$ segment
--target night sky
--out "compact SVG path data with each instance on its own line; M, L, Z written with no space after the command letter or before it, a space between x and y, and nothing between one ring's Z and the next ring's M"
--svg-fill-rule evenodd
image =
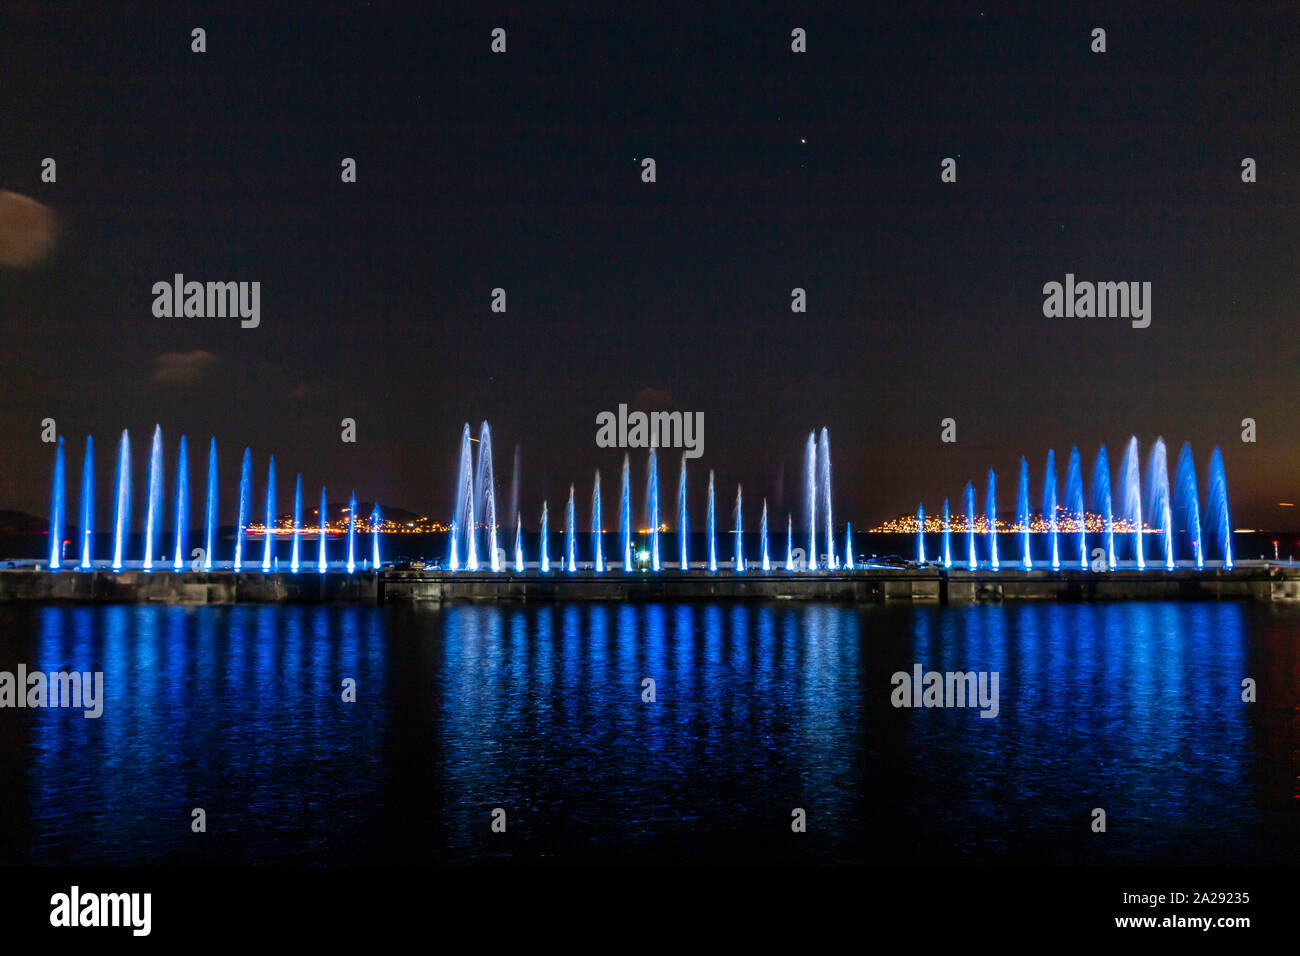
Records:
M501 499L519 443L525 525L535 525L543 496L556 508L574 480L584 501L596 466L613 496L623 451L596 448L596 414L638 401L705 414L705 448L691 475L700 493L713 467L725 502L743 481L746 500L796 512L803 442L811 428L831 429L837 516L861 529L925 503L929 512L995 467L1009 511L1019 456L1028 457L1037 491L1048 447L1056 448L1060 479L1071 444L1091 463L1104 440L1115 468L1129 434L1178 446L1191 440L1202 484L1211 446L1223 447L1236 527L1294 528L1300 446L1296 385L1300 364L1300 13L1243 17L1134 18L1103 6L1061 17L1010 18L974 4L944 16L868 3L851 15L797 5L713 13L654 4L601 4L612 13L487 1L463 5L336 4L283 21L191 10L163 15L10 3L0 25L0 187L43 203L59 220L58 244L40 264L0 268L4 413L0 417L0 506L45 514L53 448L40 442L40 420L53 417L68 444L72 488L86 433L95 435L102 509L118 432L131 428L140 482L150 429L161 423L170 459L183 432L199 475L199 449L215 434L222 458L222 520L231 521L239 453L251 445L258 483L273 452L286 502L294 479L440 517L451 514L460 427L492 423ZM153 317L151 287L179 272L194 280L261 282L261 327L242 330L237 319ZM1044 318L1042 285L1070 273L1091 281L1151 281L1152 325L1136 330L1123 318ZM791 313L791 288L807 289L808 313ZM673 487L677 454L664 454L660 481ZM790 52L792 28L807 29L808 53ZM1092 27L1106 28L1107 53L1090 53ZM357 183L340 182L342 157L357 159ZM957 183L940 182L942 158L957 158ZM489 52L495 26L507 29L507 54ZM191 28L207 30L207 53L191 53ZM957 419L957 443L939 441L943 418ZM506 288L508 312L490 311L492 288ZM641 158L656 159L658 182L641 182ZM357 443L340 441L342 418L357 420ZM40 182L45 156L57 159L57 183ZM1258 182L1242 183L1242 158L1257 160ZM1240 441L1245 417L1257 420L1258 442Z

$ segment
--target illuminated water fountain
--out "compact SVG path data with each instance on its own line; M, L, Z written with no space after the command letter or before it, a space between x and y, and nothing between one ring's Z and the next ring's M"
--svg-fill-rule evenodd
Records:
M182 435L178 447L174 544L173 570L179 572L183 570L186 553L189 521L189 484L186 436Z
M990 566L995 571L999 569L999 562L997 540L996 476L991 468L988 472L986 502L986 517L990 549Z
M144 570L151 570L153 566L153 558L161 531L164 495L163 452L161 426L156 426L153 436L150 457L143 565Z
M51 570L60 570L63 544L65 496L65 471L63 445L63 437L57 438L48 533L50 541L49 566Z
M1120 466L1121 514L1133 530L1135 562L1139 570L1145 567L1144 549L1142 535L1144 529L1138 457L1138 443L1135 435L1130 440Z
M949 507L949 501L946 497L943 501L942 522L942 563L945 568L950 568L952 564L951 557L951 548L950 535L951 529ZM851 550L849 556L851 561Z
M124 428L119 443L118 463L115 475L113 524L114 535L112 570L122 570L124 558L125 540L129 524L131 492L130 457L129 433Z
M1086 516L1081 467L1081 459L1077 446L1072 447L1067 467L1066 494L1066 505L1077 532L1078 558L1080 570L1088 570L1086 541Z
M602 573L604 569L602 541L601 499L600 484L600 472L597 468L594 478L591 509L592 517L591 529L593 538L593 569L595 573Z
M84 457L81 490L80 532L81 550L81 569L88 569L92 567L94 521L93 439L87 435Z
M300 568L300 552L302 525L302 477L300 473L296 476L293 513L293 531L290 568L293 573L298 573Z
M242 571L243 547L246 527L248 523L251 504L251 488L252 474L251 449L246 448L242 459L238 506L238 517L235 532L235 545L233 567L236 572Z
M1099 449L1094 468L1092 488L1092 506L1094 511L1100 515L1103 523L1103 542L1108 568L1114 570L1117 566L1114 538L1114 522L1109 465L1106 447L1103 443Z
M214 560L218 515L218 497L217 450L215 436L210 441L208 461L208 474L205 501L203 570L207 571L212 569Z
M655 572L661 571L659 532L660 521L656 451L652 447L649 451L647 469L647 491L646 495L647 525L650 531L650 571Z
M925 515L923 506L919 506L916 515L917 539L916 547L917 559L917 563L922 565L926 564L926 556L924 540L924 535Z
M275 462L273 454L268 461L267 487L265 499L264 520L264 545L261 569L264 574L272 570L274 563L274 550L276 515L276 497Z
M1200 569L1204 567L1204 544L1202 538L1199 498L1193 457L1190 443L1185 442L1180 450L1175 479L1175 506L1178 519L1183 525L1189 541L1189 547L1193 555L1196 567Z
M631 516L632 512L630 470L630 457L625 453L622 464L621 481L621 494L619 520L620 549L623 571L632 571L632 537Z
M1164 557L1165 569L1172 570L1174 566L1172 511L1168 476L1167 453L1163 438L1157 438L1149 457L1147 486L1148 492L1146 512L1150 519L1159 522L1158 526Z
M745 568L743 546L742 487L738 484L734 516L735 528L735 540L733 568L736 572L743 572Z
M1027 459L1021 456L1018 487L1016 516L1017 526L1021 529L1022 547L1022 565L1025 570L1030 570L1032 566L1031 548L1030 544L1031 524L1029 498L1029 473Z
M708 549L708 571L717 572L717 566L715 532L715 509L714 486L714 473L711 469L709 473L706 523L706 529Z
M679 557L679 567L683 570L689 570L689 526L687 500L687 489L686 458L684 453L681 458L677 508L677 526Z
M1057 486L1054 457L1054 450L1049 449L1045 469L1042 511L1042 518L1046 526L1049 538L1048 551L1052 569L1056 571L1060 567L1058 546L1057 503Z

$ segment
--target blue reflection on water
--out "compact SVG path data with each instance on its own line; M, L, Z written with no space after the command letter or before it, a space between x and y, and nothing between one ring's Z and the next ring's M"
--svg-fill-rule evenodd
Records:
M106 701L98 721L71 710L0 710L0 771L5 772L0 862L78 863L591 861L1216 863L1297 861L1297 680L1296 609L1256 605L1172 603L944 607L729 604L190 608L133 606L0 608L0 668L104 670ZM917 664L927 670L999 672L999 716L982 720L977 709L895 709L890 676ZM1260 704L1240 702L1242 677L1260 681ZM1108 833L1090 832L1092 808L1107 810ZM808 833L789 830L794 807L808 811ZM507 834L489 830L494 807L507 810ZM207 811L208 833L190 832L194 807ZM356 680L357 702L342 702L343 679ZM654 680L655 701L643 701L646 678Z

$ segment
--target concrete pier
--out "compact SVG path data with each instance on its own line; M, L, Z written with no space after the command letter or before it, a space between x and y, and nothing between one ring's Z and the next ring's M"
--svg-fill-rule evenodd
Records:
M914 602L956 604L1011 601L1216 600L1300 601L1300 568L1258 563L1233 569L1121 570L1096 573L1073 570L947 570L936 568L870 568L852 571L801 573L748 571L744 573L666 570L659 573L588 572L453 572L434 570L331 571L327 574L220 570L209 572L63 570L56 572L28 569L0 570L0 603L164 603L168 604L305 603L378 603L398 601L560 602L577 601L635 602L691 600L818 601L849 603Z

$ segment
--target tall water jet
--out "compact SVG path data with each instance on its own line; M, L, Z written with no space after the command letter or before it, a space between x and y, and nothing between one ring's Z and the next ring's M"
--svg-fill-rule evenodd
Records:
M548 573L550 569L548 546L549 548L548 535L548 504L544 500L541 514L540 529L540 554L539 565L541 573Z
M574 493L574 487L571 483L566 515L566 525L565 558L564 569L570 572L576 572L576 523Z
M161 535L164 510L164 475L162 435L160 426L156 426L151 445L143 566L144 570L152 570L154 553Z
M293 512L293 532L291 554L291 571L295 574L299 572L300 566L301 535L302 529L302 477L300 473L296 476Z
M1032 570L1031 537L1029 494L1029 473L1027 460L1021 456L1017 498L1016 522L1021 534L1022 544L1022 565L1025 570Z
M210 571L213 566L218 514L217 507L218 501L217 447L214 436L210 441L208 461L208 472L205 508L203 570Z
M1165 443L1162 437L1158 437L1153 446L1149 458L1147 488L1147 505L1146 512L1154 522L1158 522L1164 555L1165 570L1172 570L1174 566L1172 512L1168 474L1167 452Z
M743 551L743 523L742 486L738 484L734 518L735 522L735 542L734 549L733 570L737 572L745 571L745 563Z
M1053 449L1049 449L1045 469L1042 503L1042 518L1047 528L1048 538L1048 553L1052 569L1059 571L1057 499L1057 484Z
M593 549L593 569L595 573L602 573L604 569L602 541L602 523L601 508L600 475L599 468L595 473L592 497L592 519L591 528L594 542Z
M646 497L647 523L650 533L650 567L653 572L659 572L661 568L659 536L659 527L660 523L657 468L657 458L655 448L650 448L648 457L647 492Z
M129 525L131 489L130 460L130 447L128 431L124 428L119 443L118 463L115 477L113 525L114 529L114 540L112 570L117 571L122 570L125 539Z
M833 543L832 502L832 479L829 435L828 428L822 427L818 452L818 480L822 510L824 515L825 537L827 549L827 568L833 570L838 567Z
M924 533L925 515L923 505L918 505L918 509L916 514L917 538L917 560L918 564L922 565L926 564L926 559L924 539Z
M493 473L491 436L489 424L485 421L481 423L478 458L475 482L475 500L478 504L486 529L486 543L489 554L489 565L492 572L500 572L500 562L497 545L497 517L495 497L495 486Z
M327 511L326 488L322 485L318 515L318 528L319 532L317 569L319 573L325 573L327 569Z
M175 522L173 571L178 572L183 570L185 557L187 550L187 536L189 524L189 481L186 437L181 435L178 447L177 472L176 484L177 488Z
M771 570L768 539L768 512L766 499L764 499L762 508L760 524L760 545L761 549L760 558L760 566L762 571L767 572Z
M1086 541L1086 513L1084 504L1083 485L1081 470L1081 457L1076 445L1071 450L1067 468L1066 495L1066 506L1070 513L1078 536L1078 556L1080 570L1088 570Z
M248 522L251 503L251 487L252 473L251 450L246 447L241 464L241 476L239 490L237 522L235 530L235 539L233 567L236 572L242 571L243 563L243 549L245 530Z
M952 564L951 556L949 499L945 498L943 502L942 535L942 561L944 568L950 568ZM851 551L849 551L850 568L852 567L851 560ZM847 534L846 536L846 547L847 545Z
M679 565L682 570L689 570L689 526L687 500L686 458L683 453L681 460L678 494L677 511L677 530L679 553Z
M967 562L970 570L975 570L978 566L975 532L975 491L973 487L973 482L968 481L964 491L964 503L966 515L967 543Z
M1131 438L1120 466L1121 507L1123 516L1133 530L1135 562L1139 570L1145 567L1143 540L1143 520L1141 490L1138 456L1138 443L1135 435Z
M1174 495L1178 519L1187 533L1191 550L1198 570L1204 568L1204 550L1202 538L1199 499L1193 456L1190 444L1186 442L1182 446L1177 463Z
M266 573L272 570L274 562L274 550L276 515L276 488L274 455L271 455L268 462L267 488L265 500L264 523L264 549L261 570Z
M519 495L521 465L520 446L517 441L514 446L511 479L511 488L508 514L516 514L518 520L520 516Z
M91 436L87 436L83 465L81 489L80 532L81 546L81 568L88 570L92 568L94 495L93 460L93 441Z
M515 569L516 573L523 573L525 568L524 562L522 542L521 515L516 511L516 529L514 553L515 553Z
M625 453L622 465L620 510L619 519L620 548L623 571L627 572L632 569L631 491L630 482L630 457Z
M715 535L714 474L712 468L709 473L706 527L708 550L708 570L715 573L717 569Z
M470 426L466 422L463 427L458 458L458 470L455 508L451 523L451 552L449 565L452 572L460 569L460 550L462 543L465 550L465 568L472 571L477 569L476 533L474 515L474 481Z
M63 439L61 435L57 440L52 485L50 516L48 530L50 544L49 567L51 571L61 569L63 544L65 499L65 471L63 447Z
M371 533L372 545L371 565L374 570L378 570L381 566L380 543L380 530L381 518L380 511L377 501L373 505L369 521Z
M1219 447L1215 446L1212 450L1208 474L1208 494L1206 519L1205 523L1207 532L1216 535L1219 552L1224 568L1231 570L1233 566L1232 533L1229 513L1225 471L1222 457Z
M794 571L795 569L793 554L792 533L792 514L788 513L787 532L787 551L785 569L788 571Z
M991 468L988 472L986 502L986 517L990 546L990 567L996 572L999 568L997 540L996 474Z
M846 523L845 546L845 568L848 570L854 570L854 565L852 539L851 523ZM947 547L947 536L945 533L945 551ZM945 498L945 516L946 514L947 501Z
M1115 570L1117 563L1114 542L1113 508L1111 491L1110 472L1106 447L1103 443L1099 449L1094 468L1091 489L1091 498L1093 510L1099 514L1102 520L1104 544L1108 569Z
M808 570L817 570L816 530L817 472L817 448L815 432L810 432L805 449L805 497L809 536Z
M347 552L347 561L346 568L349 575L355 572L355 545L356 523L356 499L354 490L350 497L348 509Z

